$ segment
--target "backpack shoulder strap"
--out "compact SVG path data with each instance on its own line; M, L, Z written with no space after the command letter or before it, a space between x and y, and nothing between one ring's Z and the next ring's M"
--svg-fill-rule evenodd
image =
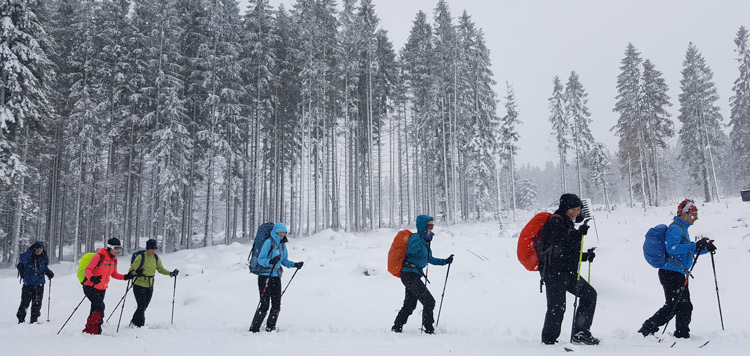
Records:
M139 255L140 255L141 259L140 263L139 268L143 268L145 257L145 251L141 251Z
M682 231L682 236L681 241L682 243L689 242L686 238L686 234L685 227L681 224L677 222L673 222L668 226L676 225L680 227Z

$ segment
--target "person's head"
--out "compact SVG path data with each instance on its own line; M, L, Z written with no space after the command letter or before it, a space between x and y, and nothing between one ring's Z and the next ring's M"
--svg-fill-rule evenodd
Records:
M146 252L151 255L155 254L156 250L158 249L157 242L155 239L150 239L146 241Z
M275 223L273 228L271 232L271 236L277 243L280 242L286 242L287 226L283 223Z
M698 219L698 209L693 200L689 199L685 199L678 205L677 212L677 216L681 219L691 224L691 225L695 223Z
M581 210L583 203L581 199L575 194L570 193L566 193L561 195L559 203L559 208L558 210L564 214L570 219L577 222L581 222L579 218Z
M45 246L44 242L42 241L37 241L30 247L31 251L32 249L36 255L40 255L44 252Z
M119 239L115 238L110 238L107 242L107 249L108 251L111 255L116 256L122 252L122 246Z
M434 220L432 216L426 215L419 215L416 219L416 225L418 233L422 239L427 239L428 234L434 226Z

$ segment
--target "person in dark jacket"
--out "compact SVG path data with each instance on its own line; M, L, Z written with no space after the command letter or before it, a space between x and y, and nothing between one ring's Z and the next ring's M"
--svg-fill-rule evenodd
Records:
M54 273L48 267L49 262L43 241L37 241L19 257L19 263L17 266L19 274L23 281L21 300L16 316L19 324L25 322L26 310L31 302L31 308L30 323L36 323L41 313L41 306L43 298L45 281L45 274L50 280L54 277Z
M566 306L566 291L579 297L579 304L574 320L572 342L593 345L598 344L599 340L591 335L590 331L596 306L597 292L583 279L578 279L579 256L581 252L583 236L588 232L588 225L584 224L575 230L575 222L581 222L580 212L583 204L580 198L574 194L566 193L560 197L559 207L541 230L542 238L540 253L540 272L546 288L547 309L542 334L542 343L547 344L555 344L560 334ZM595 256L593 251L583 253L582 260L592 262Z
M275 330L276 324L281 306L281 277L283 273L282 266L289 268L294 267L298 269L302 268L304 262L293 262L288 259L288 252L286 247L287 237L286 238L287 229L286 225L282 223L275 223L271 232L271 236L264 242L258 255L258 264L265 268L258 276L258 286L260 297L260 305L251 323L250 332L259 332L270 306L271 308L266 325L265 331L270 332Z
M179 272L178 268L171 271L164 268L161 261L156 254L158 246L156 239L150 239L146 241L146 250L135 258L129 269L129 273L136 275L133 282L133 293L137 303L137 307L132 317L130 324L131 326L140 327L144 326L145 322L145 312L149 305L153 294L154 278L157 271L161 274L176 278Z
M400 279L405 288L405 299L402 307L397 315L391 330L398 333L402 332L403 326L416 307L418 301L423 305L422 324L424 333L434 334L433 317L433 312L435 305L435 300L426 286L420 279L426 277L422 270L427 264L440 265L445 265L453 262L453 254L445 259L433 258L430 244L434 236L432 230L434 226L433 217L426 215L419 215L416 220L417 233L412 234L409 240Z
M685 199L678 206L676 215L667 230L665 241L667 254L667 263L658 270L659 281L663 288L665 297L665 303L657 312L643 323L642 327L638 330L644 337L655 333L674 316L676 316L674 337L679 338L690 338L689 327L693 308L688 287L688 278L689 272L695 260L693 255L714 252L716 248L711 241L706 238L692 243L687 229L698 220L698 209L692 200Z

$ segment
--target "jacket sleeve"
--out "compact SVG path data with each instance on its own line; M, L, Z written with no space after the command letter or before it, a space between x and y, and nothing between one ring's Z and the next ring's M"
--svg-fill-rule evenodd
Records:
M692 242L683 243L683 230L681 226L675 225L670 225L667 231L666 238L666 249L669 254L673 255L693 253L696 248L696 244ZM685 238L688 239L687 231L685 231Z
M285 267L290 268L294 267L295 262L292 261L288 259L288 253L286 248L283 244L283 252L282 257L283 257L280 263Z
M269 256L269 253L271 249L271 240L269 237L263 244L258 254L258 261L259 265L260 265L267 268L272 268L272 267L269 262L270 260L273 256Z
M111 276L116 279L120 280L124 280L124 275L120 274L117 270L117 263L115 260L115 264L113 269L112 270Z
M130 266L129 271L135 271L140 265L143 258L144 254L138 254L131 265Z
M90 280L93 275L93 271L99 263L101 259L101 255L99 253L95 253L93 257L91 259L84 271L86 278Z
M445 265L448 263L443 259L433 257L431 249L428 249L428 261L430 264L437 265Z
M161 259L155 257L156 261L156 270L160 273L164 275L169 275L171 271L166 270L163 266Z

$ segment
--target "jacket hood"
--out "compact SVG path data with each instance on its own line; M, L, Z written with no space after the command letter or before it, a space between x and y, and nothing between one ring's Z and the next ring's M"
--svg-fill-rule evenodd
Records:
M278 232L287 232L287 228L285 224L283 223L275 223L273 228L271 232L271 237L276 244L280 243L282 238L278 234Z
M30 250L34 250L38 248L40 248L45 249L45 245L43 241L35 241L29 248Z
M426 239L428 230L427 226L428 222L433 220L433 217L432 217L428 215L419 215L416 219L416 225L418 233L422 239Z

